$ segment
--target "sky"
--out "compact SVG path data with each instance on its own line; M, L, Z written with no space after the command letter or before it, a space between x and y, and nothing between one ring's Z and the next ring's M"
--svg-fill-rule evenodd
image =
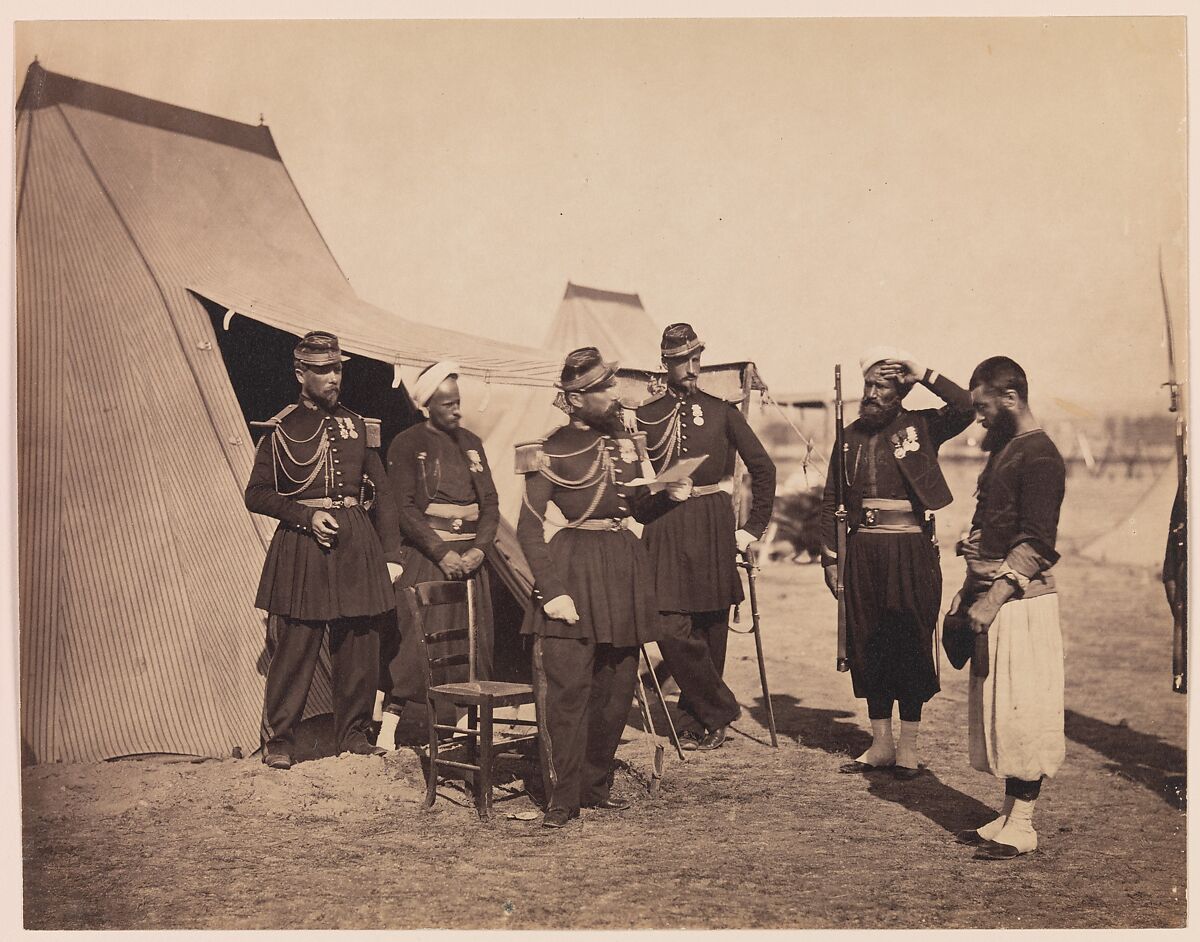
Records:
M835 361L852 370L864 348L894 342L921 362L963 382L983 357L1005 353L1026 366L1035 410L1066 401L1096 413L1166 410L1166 359L1158 264L1160 245L1182 364L1186 369L1186 76L1184 19L1179 18L869 19L178 22L36 22L16 24L16 89L34 55L51 70L244 122L266 121L294 181L340 265L362 298L409 318L534 345L544 338L567 282L638 294L657 324L693 322L714 360L753 359L775 392L828 390Z

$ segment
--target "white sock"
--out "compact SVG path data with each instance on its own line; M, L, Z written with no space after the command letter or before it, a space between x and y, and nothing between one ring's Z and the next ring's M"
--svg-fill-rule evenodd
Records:
M396 749L395 735L400 715L386 710L382 716L380 729L376 743L377 747L392 751Z
M1027 800L1015 799L1006 823L993 840L997 843L1009 845L1017 848L1022 854L1036 849L1038 843L1037 834L1032 825L1032 816L1036 800Z
M871 719L873 741L868 750L858 757L857 761L874 766L889 766L894 764L896 756L896 748L892 728L892 719L889 717L885 719Z
M372 715L372 719L375 723L381 721L383 714L383 703L385 695L382 690L376 690L375 700Z
M977 833L986 840L993 840L1005 825L1012 810L1015 799L1010 795L1006 794L1002 808L999 816L986 824L976 829Z
M917 752L917 744L920 727L920 721L902 721L900 725L901 729L896 759L896 764L901 767L913 769L919 768L919 762Z

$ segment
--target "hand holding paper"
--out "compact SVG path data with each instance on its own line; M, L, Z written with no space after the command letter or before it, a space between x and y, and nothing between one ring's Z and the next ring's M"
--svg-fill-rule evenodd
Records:
M708 457L706 454L683 459L671 465L658 474L657 478L649 479L640 477L627 482L627 486L647 486L651 493L657 493L663 490L669 484L673 484L689 481L692 475Z

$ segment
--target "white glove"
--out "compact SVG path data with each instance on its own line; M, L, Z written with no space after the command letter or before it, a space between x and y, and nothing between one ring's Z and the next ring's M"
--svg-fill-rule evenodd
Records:
M546 602L543 607L546 616L552 619L564 621L568 624L576 624L579 620L579 616L572 598L565 594L556 597Z
M735 532L735 537L737 544L739 553L745 554L748 548L757 543L758 539L750 533L742 528Z
M388 562L386 563L390 581L394 584L401 576L404 570L400 564L392 562Z

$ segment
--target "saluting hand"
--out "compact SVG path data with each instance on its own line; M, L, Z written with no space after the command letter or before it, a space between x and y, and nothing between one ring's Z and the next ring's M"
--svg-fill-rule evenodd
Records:
M891 378L905 386L912 386L924 376L925 370L914 360L894 360L890 359L884 361L879 371L887 378Z
M547 617L556 620L560 620L573 625L579 621L579 616L572 598L567 595L560 595L546 602L543 607Z

